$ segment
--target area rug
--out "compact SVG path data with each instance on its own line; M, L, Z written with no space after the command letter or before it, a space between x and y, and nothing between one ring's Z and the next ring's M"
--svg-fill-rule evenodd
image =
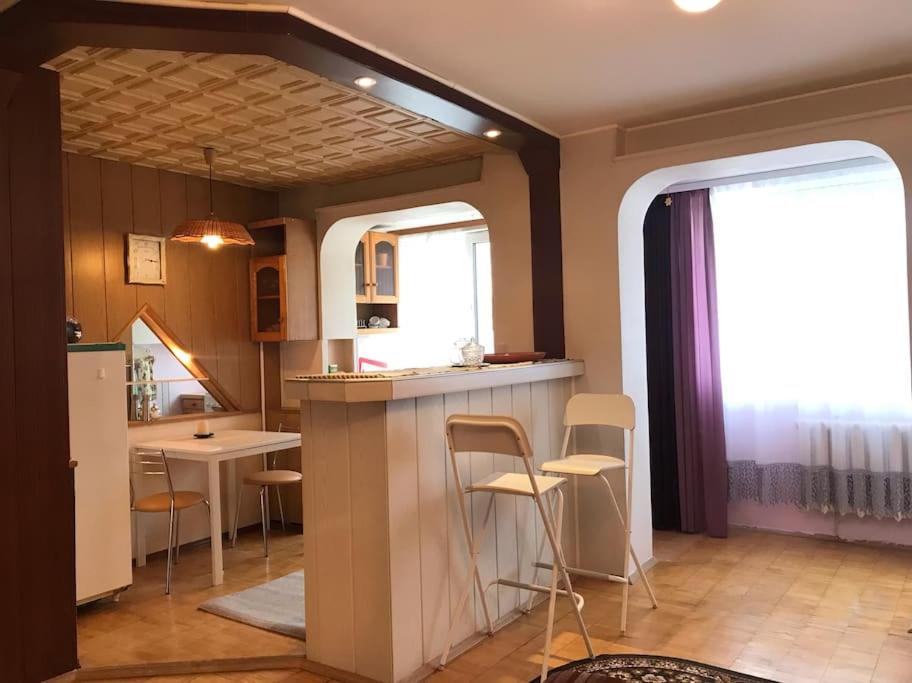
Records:
M612 655L608 654L591 659L579 660L550 671L546 683L728 683L776 683L770 680L755 677L683 659L648 655ZM540 683L540 678L535 678L532 683Z
M263 629L305 640L304 591L304 571L299 571L246 590L212 599L201 605L198 609L220 616Z

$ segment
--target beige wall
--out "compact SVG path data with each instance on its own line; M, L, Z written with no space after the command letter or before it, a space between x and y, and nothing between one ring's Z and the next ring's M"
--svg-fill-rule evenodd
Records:
M862 141L878 146L892 158L906 179L908 213L912 213L912 89L907 89L904 100L898 102L894 89L884 101L876 98L885 89L880 82L867 90L854 88L851 93L874 110L862 115L856 111L837 119L830 118L834 99L846 101L830 92L756 107L756 117L743 109L649 127L628 132L615 127L562 140L562 203L565 313L568 356L586 360L587 371L576 387L581 391L624 391L634 396L638 409L634 541L642 557L650 557L652 537L649 492L648 420L645 392L645 335L642 293L642 222L649 199L674 182L724 176L761 168L755 164L800 165L802 155L781 152L762 160L748 155L834 141ZM634 140L642 152L625 154L620 152ZM793 122L787 127L768 129L769 120ZM839 150L819 147L822 162ZM628 195L629 188L645 175L649 177ZM713 136L713 131L725 131L726 137ZM655 172L671 167L679 168L665 173ZM700 164L712 160L729 160L711 164ZM627 220L618 223L623 210Z
M512 153L495 153L484 156L478 180L466 182L467 178L476 177L478 169L469 164L451 165L449 174L433 176L434 183L449 178L456 184L416 191L422 181L420 174L409 176L402 174L401 182L392 183L388 178L378 178L375 187L366 182L359 183L357 195L372 197L367 200L314 208L320 244L334 225L342 219L450 202L466 202L479 210L487 221L492 245L495 343L497 350L527 350L533 348L531 250L528 178L518 157ZM298 370L293 360L297 355L309 359L314 368L323 367L325 358L314 360L313 347L301 348L299 355L290 344L283 347L283 360L286 373ZM281 208L304 210L308 197L284 194ZM374 197L389 191L390 196Z

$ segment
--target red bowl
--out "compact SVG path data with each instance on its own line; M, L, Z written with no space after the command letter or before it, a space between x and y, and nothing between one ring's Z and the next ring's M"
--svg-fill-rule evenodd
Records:
M485 354L484 359L485 363L498 364L504 364L536 361L544 359L546 354L545 352L509 352L505 353Z

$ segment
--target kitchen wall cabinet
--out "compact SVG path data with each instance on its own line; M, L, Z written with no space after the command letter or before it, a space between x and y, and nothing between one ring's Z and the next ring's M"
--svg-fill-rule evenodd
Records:
M313 222L292 218L276 218L247 225L255 241L250 267L251 317L251 339L260 342L272 342L314 340L318 336L316 244L316 231Z
M399 296L399 281L398 277L399 267L398 236L394 234L371 231L364 235L355 250L356 304L397 304Z

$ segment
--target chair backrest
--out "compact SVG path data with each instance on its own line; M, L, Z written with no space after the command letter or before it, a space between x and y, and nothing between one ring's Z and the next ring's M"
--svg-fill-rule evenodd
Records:
M452 415L447 419L446 428L449 446L453 453L468 452L495 453L527 459L532 457L532 450L522 425L512 417L502 416Z
M169 496L174 500L174 487L167 458L163 450L157 450L133 448L132 473L139 476L163 477ZM130 484L131 492L131 506L135 498L133 477L131 476Z
M568 402L565 409L564 426L569 427L584 425L591 425L617 427L629 430L635 429L635 416L636 412L634 402L630 397L623 394L591 394L581 393L573 396Z
M271 461L271 465L267 462L266 470L270 470L270 466L274 471L277 467L277 462L279 454L279 451L273 451ZM284 425L280 422L278 426L276 431L280 433L283 432Z

